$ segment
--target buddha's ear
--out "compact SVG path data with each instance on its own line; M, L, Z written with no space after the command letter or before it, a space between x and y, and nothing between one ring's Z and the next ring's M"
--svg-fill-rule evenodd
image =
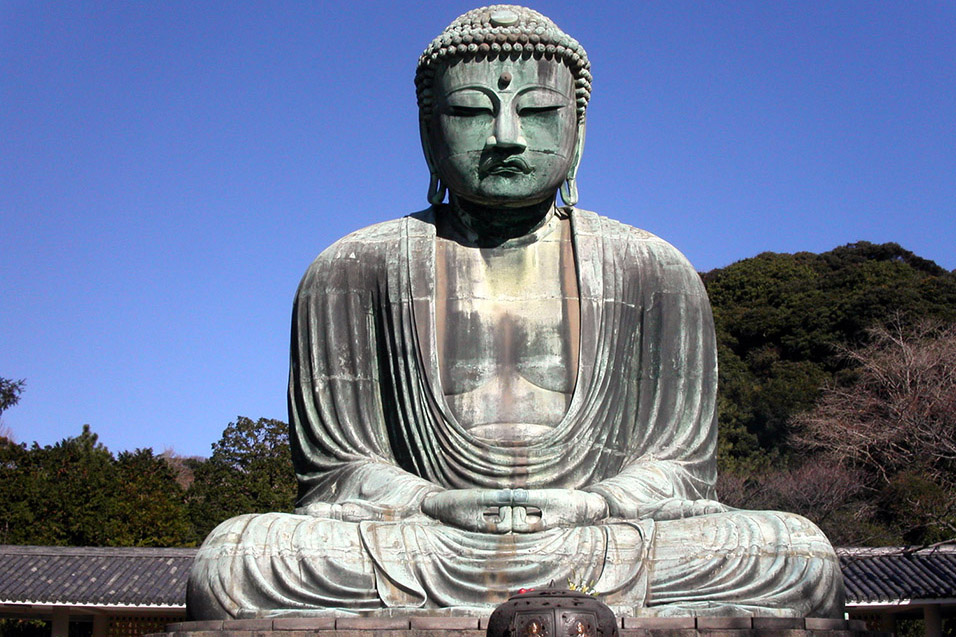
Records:
M586 120L583 116L578 124L577 137L568 171L567 177L560 190L561 197L565 205L570 206L576 205L578 201L578 192L576 182L576 176L583 152L585 138Z
M424 117L419 117L420 138L424 156L430 175L430 181L428 191L428 201L433 205L437 205L443 203L445 196L446 188L441 182L433 157L432 150L429 140L430 136L428 128L429 124L428 120Z

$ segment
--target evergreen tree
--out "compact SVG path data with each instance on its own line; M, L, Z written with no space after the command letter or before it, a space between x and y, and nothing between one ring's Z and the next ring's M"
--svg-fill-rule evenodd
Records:
M199 539L203 538L219 523L228 518L245 513L261 513L273 511L292 511L296 493L296 483L292 467L287 424L279 420L260 418L257 422L241 416L224 430L221 440L213 445L213 455L207 460L193 463L194 480L187 493L192 523Z
M103 546L112 544L108 529L113 495L118 487L113 456L99 441L88 425L84 425L82 433L78 437L66 439L52 446L40 447L35 442L32 448L8 442L2 442L3 461L0 470L0 496L5 514L2 531L5 543L20 544L77 545Z
M133 452L123 451L118 456L115 470L120 489L115 495L110 513L110 544L118 546L182 546L192 542L194 534L190 525L184 491L177 482L175 473L169 463L161 456L154 456L151 449L139 449Z
M787 454L790 418L814 407L824 385L844 372L848 364L841 349L868 341L867 329L902 310L911 316L927 316L949 321L956 320L956 275L892 243L878 245L860 241L822 254L803 253L791 254L764 253L703 275L714 311L718 342L720 370L719 401L721 469L767 465L767 459Z

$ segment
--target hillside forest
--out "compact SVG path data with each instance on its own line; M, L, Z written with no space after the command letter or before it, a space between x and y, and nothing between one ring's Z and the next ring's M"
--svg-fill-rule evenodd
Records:
M718 498L733 507L795 511L818 523L837 546L927 545L956 539L956 275L896 245L859 242L823 253L763 254L702 274L714 311L720 364L718 467ZM118 546L196 546L218 522L241 513L293 510L296 489L285 422L238 417L212 446L210 458L182 457L168 450L158 454L151 449L111 452L86 424L77 435L50 446L19 443L0 427L0 544ZM0 414L29 392L29 380L0 379Z

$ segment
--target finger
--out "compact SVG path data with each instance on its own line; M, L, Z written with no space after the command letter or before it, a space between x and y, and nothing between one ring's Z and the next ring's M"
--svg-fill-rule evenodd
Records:
M536 507L527 507L525 510L526 527L528 528L528 532L535 532L544 530L547 528L551 528L551 526L547 525L543 509Z
M468 527L471 530L490 533L503 533L502 528L510 528L510 517L511 515L509 507L497 506L491 506L479 510L473 520L474 524Z
M510 533L513 529L513 507L509 506L504 506L499 508L499 515L498 520L493 531L500 534Z
M585 513L587 521L595 521L605 519L609 513L609 507L606 499L598 494L587 493L585 503Z
M721 513L725 510L722 504L718 502L710 500L705 500L707 501L703 501L705 512L705 514L710 514Z
M425 495L421 501L420 508L422 512L431 517L435 517L437 507L436 503L438 499L439 493L433 492Z
M559 505L566 504L574 498L576 493L574 490L564 489L536 489L532 490L518 489L514 489L514 502L530 506L542 508L553 506L556 502Z
M527 511L525 507L521 506L510 507L512 514L512 531L520 533L524 533L528 532L527 525Z

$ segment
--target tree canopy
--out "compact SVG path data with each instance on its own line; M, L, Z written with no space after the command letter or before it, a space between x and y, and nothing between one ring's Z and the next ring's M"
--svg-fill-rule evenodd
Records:
M0 417L4 411L18 403L26 381L22 379L15 381L0 377ZM2 425L2 420L0 420L0 439L12 438L12 435L8 428Z
M907 317L931 317L947 322L956 322L956 275L894 244L859 242L819 254L805 252L793 254L766 253L702 274L713 308L719 348L720 384L721 467L758 464L764 456L788 452L789 419L814 407L823 386L849 367L842 350L868 341L868 328L901 313Z
M279 420L239 418L225 430L210 459L192 458L183 459L171 454L155 455L150 448L112 454L86 424L79 435L48 446L17 444L6 438L0 440L0 543L21 544L103 546L195 546L222 520L243 513L291 509L295 493L286 425Z
M219 522L243 513L262 513L272 511L291 512L296 494L296 480L293 472L287 424L279 420L260 418L257 422L242 416L225 429L221 439L213 445L213 454L207 461L193 463L194 481L187 493L190 515L197 541L201 541Z
M23 389L25 385L25 380L21 379L15 381L0 377L0 414L10 407L16 405L19 401Z
M166 546L181 543L187 530L181 491L169 466L149 449L123 452L116 459L86 424L80 435L49 446L16 444L8 440L0 440L0 511L4 511L0 534L0 543L20 544L112 546Z
M736 506L792 510L813 519L839 544L874 544L930 541L948 532L943 522L905 525L902 520L919 515L915 504L931 502L935 510L952 510L954 493L935 489L925 464L908 463L902 449L885 450L914 471L895 473L893 485L873 481L873 465L855 461L856 453L869 453L859 438L843 448L844 458L834 448L826 452L822 433L840 420L833 413L836 398L873 396L874 379L866 377L867 365L892 357L883 325L893 324L898 333L910 333L928 318L936 321L935 336L922 333L915 341L937 352L944 325L956 325L956 275L892 243L877 245L860 241L825 253L763 254L702 275L711 298L717 331L720 371L718 406L720 423L719 457L721 498ZM888 434L872 412L862 413L858 425L877 438ZM950 426L935 429L939 436L954 441L953 402L946 406L937 400L936 414L948 413ZM926 375L922 389L952 396L942 377ZM807 443L808 417L828 424L816 427L817 444Z

